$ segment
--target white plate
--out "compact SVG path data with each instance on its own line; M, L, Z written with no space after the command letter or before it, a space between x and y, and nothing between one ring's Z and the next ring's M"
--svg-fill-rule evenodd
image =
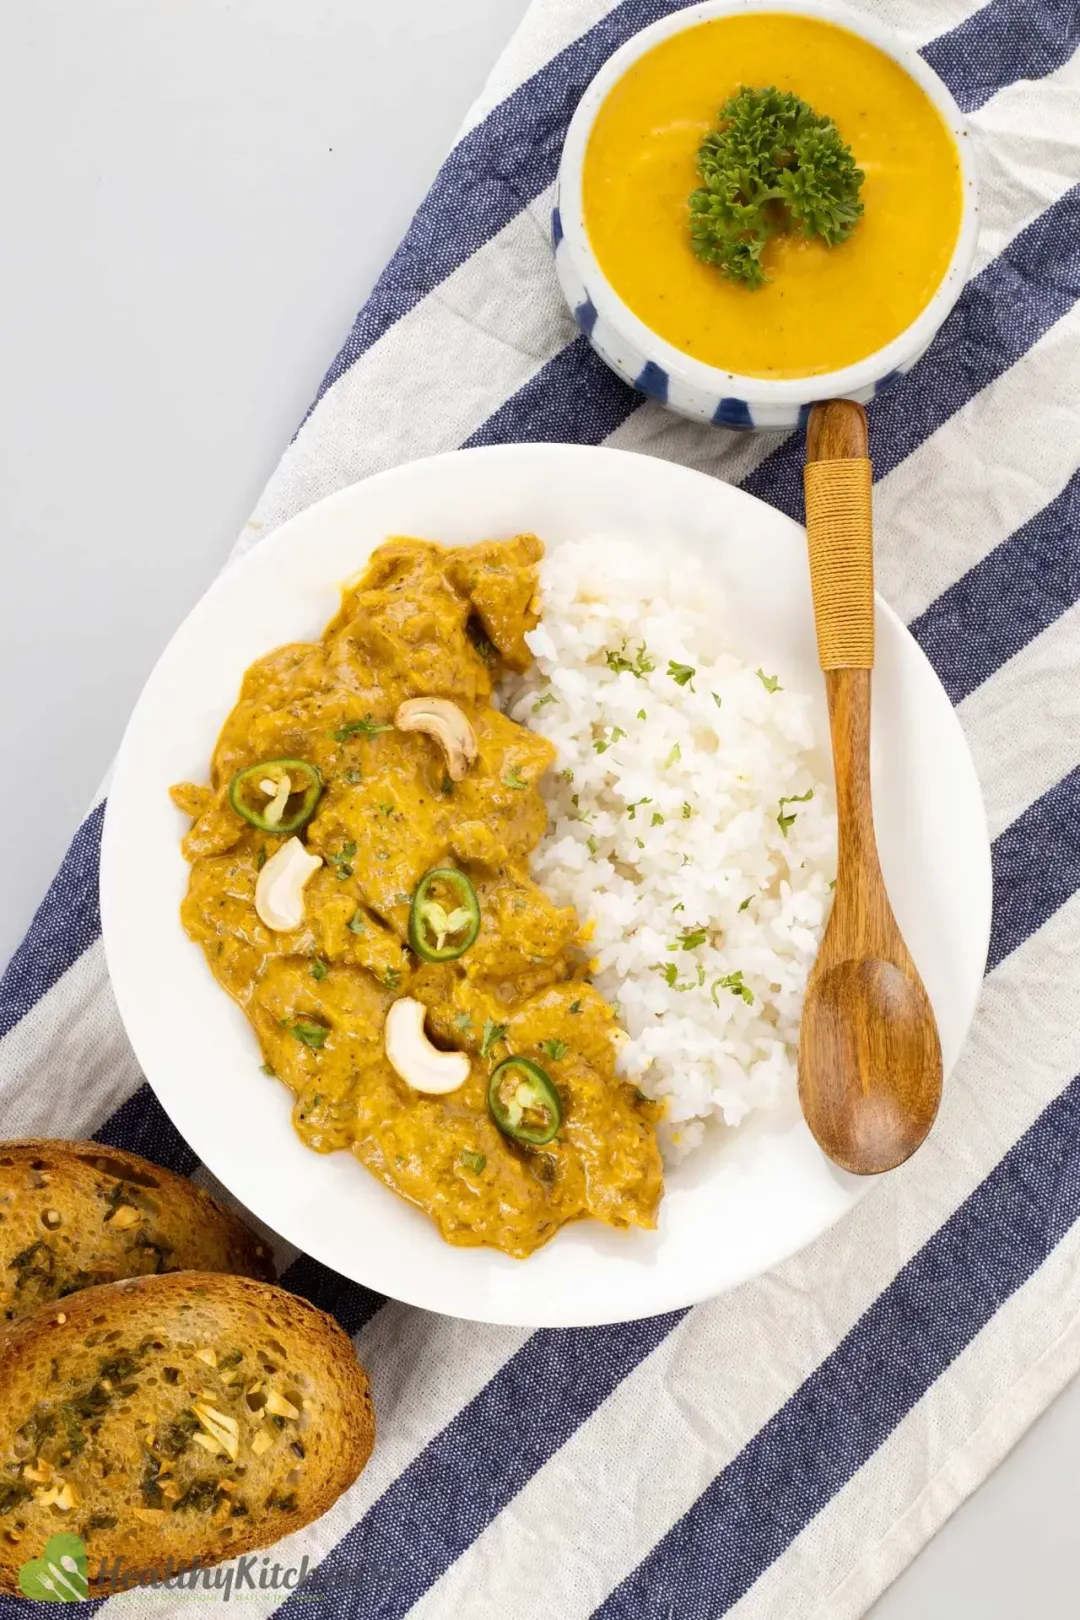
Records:
M655 458L577 446L524 445L456 452L386 472L315 505L266 539L215 583L166 648L135 709L119 754L104 830L100 895L107 957L120 1011L142 1069L175 1123L208 1168L254 1213L301 1249L361 1284L421 1307L479 1320L533 1326L594 1324L635 1318L698 1302L764 1271L824 1232L859 1200L869 1186L834 1169L821 1155L794 1109L695 1157L669 1177L658 1233L615 1233L592 1221L571 1226L525 1263L489 1250L448 1247L429 1220L384 1188L345 1152L322 1158L304 1147L291 1128L289 1093L262 1075L254 1036L181 929L178 912L189 874L178 845L185 825L166 792L177 779L204 780L215 739L249 663L279 643L317 636L338 605L338 587L389 533L406 533L458 544L535 529L552 550L571 538L600 530L659 545L674 537L706 558L727 589L736 652L779 673L785 685L820 693L803 534L788 518L730 485ZM973 764L952 707L920 650L889 609L879 602L874 708L876 820L884 869L900 924L927 985L939 1021L946 1074L954 1065L977 1003L989 936L991 877L984 813ZM826 737L823 700L816 716Z

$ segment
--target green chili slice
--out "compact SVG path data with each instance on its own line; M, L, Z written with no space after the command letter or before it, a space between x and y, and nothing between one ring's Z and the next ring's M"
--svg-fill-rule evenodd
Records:
M412 898L408 929L410 946L421 960L431 963L445 962L461 957L475 942L480 929L481 911L475 891L467 876L456 868L436 868L425 875Z
M491 1074L488 1092L488 1107L494 1121L502 1133L515 1141L535 1145L544 1145L553 1139L562 1124L562 1107L558 1093L546 1072L534 1062L524 1057L511 1056L498 1064Z
M259 762L234 774L229 790L230 803L235 811L258 830L277 835L295 834L312 817L322 791L322 781L317 767L303 760L283 758Z

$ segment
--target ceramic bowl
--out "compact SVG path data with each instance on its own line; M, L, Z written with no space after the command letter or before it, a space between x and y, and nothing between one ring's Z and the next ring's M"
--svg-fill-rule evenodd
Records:
M977 179L966 122L946 86L918 55L879 21L833 0L702 0L643 29L615 52L588 87L569 126L558 177L552 227L557 275L576 322L600 357L633 388L686 417L735 429L790 428L804 424L810 406L819 399L846 397L865 403L918 362L955 303L970 271L976 245L978 218ZM606 279L591 248L583 217L582 180L586 149L599 108L615 84L636 61L664 39L704 22L748 12L809 15L848 29L896 60L923 89L953 134L960 157L963 194L962 217L956 245L941 284L918 318L891 342L859 362L812 377L774 380L731 373L690 357L658 336L632 312Z

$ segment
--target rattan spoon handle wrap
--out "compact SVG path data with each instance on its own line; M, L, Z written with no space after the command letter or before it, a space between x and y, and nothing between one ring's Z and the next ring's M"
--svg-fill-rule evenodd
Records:
M869 459L811 461L804 468L808 548L820 664L823 670L846 668L872 669L874 661L874 591L871 500L872 471Z

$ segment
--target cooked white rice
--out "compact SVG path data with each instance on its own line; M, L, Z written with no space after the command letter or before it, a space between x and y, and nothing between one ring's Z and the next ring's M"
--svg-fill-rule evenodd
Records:
M534 859L533 874L549 894L593 924L594 984L617 1007L630 1038L621 1049L620 1067L647 1095L667 1102L662 1145L673 1162L702 1141L710 1121L732 1127L794 1092L799 1017L804 991L828 909L835 868L835 821L831 786L823 779L808 697L776 685L773 670L757 671L727 651L722 605L695 558L671 545L647 550L625 541L598 537L563 546L541 566L542 623L528 638L537 662L506 694L508 712L555 743L559 764L545 779L551 826Z

